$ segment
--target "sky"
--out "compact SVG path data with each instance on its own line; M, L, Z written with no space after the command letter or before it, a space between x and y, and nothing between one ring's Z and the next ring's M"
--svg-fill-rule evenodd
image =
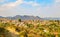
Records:
M22 15L28 15L35 16L44 17L42 18L47 17L60 17L60 0L0 0L0 16L9 16Z

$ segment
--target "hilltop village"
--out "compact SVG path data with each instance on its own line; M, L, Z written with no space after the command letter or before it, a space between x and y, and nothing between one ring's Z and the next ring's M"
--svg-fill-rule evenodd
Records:
M22 21L21 19L13 20L5 18L0 18L0 37L60 37L60 21L58 20L24 20Z

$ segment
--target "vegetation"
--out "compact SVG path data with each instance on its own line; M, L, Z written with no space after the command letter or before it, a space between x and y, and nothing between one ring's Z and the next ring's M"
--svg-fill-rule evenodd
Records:
M33 20L35 21L31 20L25 20L21 22L21 19L17 19L20 21L15 20L11 20L7 19L9 20L6 19L2 20L0 19L1 20L0 23L0 37L56 37L60 37L60 21L58 20ZM17 25L18 25L18 26L17 27ZM7 36L7 35L8 35L9 36Z
M21 22L21 19L18 19L19 22Z

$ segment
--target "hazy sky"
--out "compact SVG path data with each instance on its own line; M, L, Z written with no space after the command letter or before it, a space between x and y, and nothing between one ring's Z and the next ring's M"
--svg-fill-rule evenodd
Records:
M60 0L0 0L0 16L9 16L22 15L31 15L43 17L60 17Z

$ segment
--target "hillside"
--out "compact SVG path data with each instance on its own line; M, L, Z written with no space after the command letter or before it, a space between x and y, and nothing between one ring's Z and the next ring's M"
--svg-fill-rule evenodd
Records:
M17 20L12 20L4 18L0 18L0 37L60 37L60 21L58 20L29 20L19 21L19 19Z

